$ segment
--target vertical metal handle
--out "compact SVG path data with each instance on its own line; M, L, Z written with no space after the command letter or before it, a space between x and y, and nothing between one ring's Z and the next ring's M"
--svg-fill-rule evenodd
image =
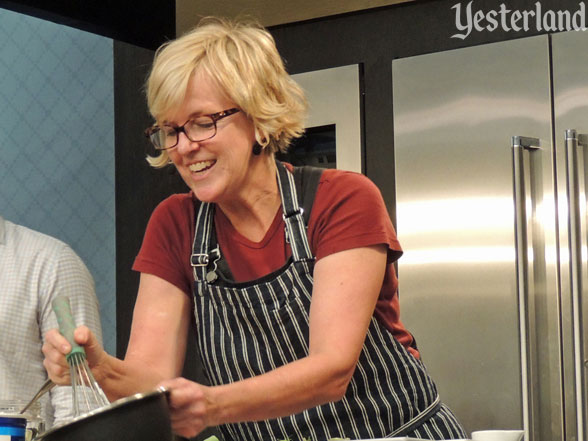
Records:
M569 243L570 263L570 278L573 324L574 365L576 392L577 436L578 440L584 439L583 417L584 413L584 402L586 394L584 390L584 368L582 340L582 316L581 312L582 280L582 251L581 218L580 196L578 162L578 148L582 145L586 146L586 136L577 134L575 129L567 129L565 133L567 183Z
M527 230L526 197L524 163L524 150L537 150L540 146L540 139L513 135L512 141L513 175L513 186L514 196L516 263L517 275L517 288L519 311L519 320L521 344L521 361L523 420L523 426L525 433L525 439L529 441L530 423L530 394L528 332L528 325L527 321L528 311L529 279L528 262L529 264Z

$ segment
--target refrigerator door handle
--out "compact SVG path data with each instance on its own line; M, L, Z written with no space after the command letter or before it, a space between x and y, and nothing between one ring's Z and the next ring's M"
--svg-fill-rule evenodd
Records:
M524 150L532 152L541 146L540 139L521 136L512 136L513 180L515 223L515 235L517 286L519 313L519 324L521 343L521 379L523 414L523 426L525 433L525 439L529 441L531 428L530 415L531 400L530 395L531 391L529 369L528 303L529 289L529 259L527 229L526 196L525 183Z
M570 277L572 312L575 384L576 389L577 440L584 440L584 424L583 419L586 394L584 389L585 363L583 358L582 333L582 299L582 246L580 192L580 180L578 166L578 149L588 146L586 135L578 135L575 129L565 130L567 194L568 198L568 215L570 266Z

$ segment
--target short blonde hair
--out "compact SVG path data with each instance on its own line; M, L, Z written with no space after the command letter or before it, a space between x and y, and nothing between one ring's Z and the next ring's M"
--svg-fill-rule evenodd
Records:
M196 72L203 72L216 82L225 93L253 122L257 140L267 153L285 152L292 140L303 133L307 107L307 102L302 90L286 71L271 34L252 20L233 20L209 17L203 19L192 31L175 40L166 43L158 49L147 82L147 95L149 110L157 122L181 105L186 95L189 81ZM147 157L148 162L155 167L162 167L169 163L168 153L164 150L156 157Z

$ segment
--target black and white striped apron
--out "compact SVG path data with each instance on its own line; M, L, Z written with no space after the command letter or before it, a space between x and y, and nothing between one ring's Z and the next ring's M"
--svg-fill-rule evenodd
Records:
M217 265L220 256L214 232L214 204L201 203L196 215L196 227L192 259L195 281L195 313L200 353L207 377L212 385L226 384L264 373L308 355L309 315L313 285L313 257L308 243L303 217L299 209L293 175L278 161L278 174L287 236L293 255L281 269L260 279L243 283L235 283L220 277ZM225 441L315 440L322 441L337 437L355 439L377 438L395 436L416 436L433 439L465 438L465 434L448 408L440 404L436 388L421 362L412 356L376 319L372 318L358 364L344 398L339 401L322 405L291 416L263 421L229 424L219 427Z

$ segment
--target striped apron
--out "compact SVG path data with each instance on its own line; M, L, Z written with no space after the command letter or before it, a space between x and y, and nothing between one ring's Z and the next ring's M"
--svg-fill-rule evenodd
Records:
M309 246L302 214L299 208L293 176L281 163L277 162L279 183L286 229L286 238L291 245L292 256L282 268L262 278L250 282L238 283L228 280L219 269L220 255L213 224L215 204L201 203L197 211L192 260L195 282L194 299L199 349L206 375L212 385L227 384L270 371L308 355L309 315L313 285L314 259ZM373 316L357 367L343 399L316 407L291 416L263 421L228 424L219 427L225 441L315 440L324 441L333 438L363 439L396 436L416 436L433 439L465 438L465 434L449 410L440 404L436 388L421 362L412 356Z

